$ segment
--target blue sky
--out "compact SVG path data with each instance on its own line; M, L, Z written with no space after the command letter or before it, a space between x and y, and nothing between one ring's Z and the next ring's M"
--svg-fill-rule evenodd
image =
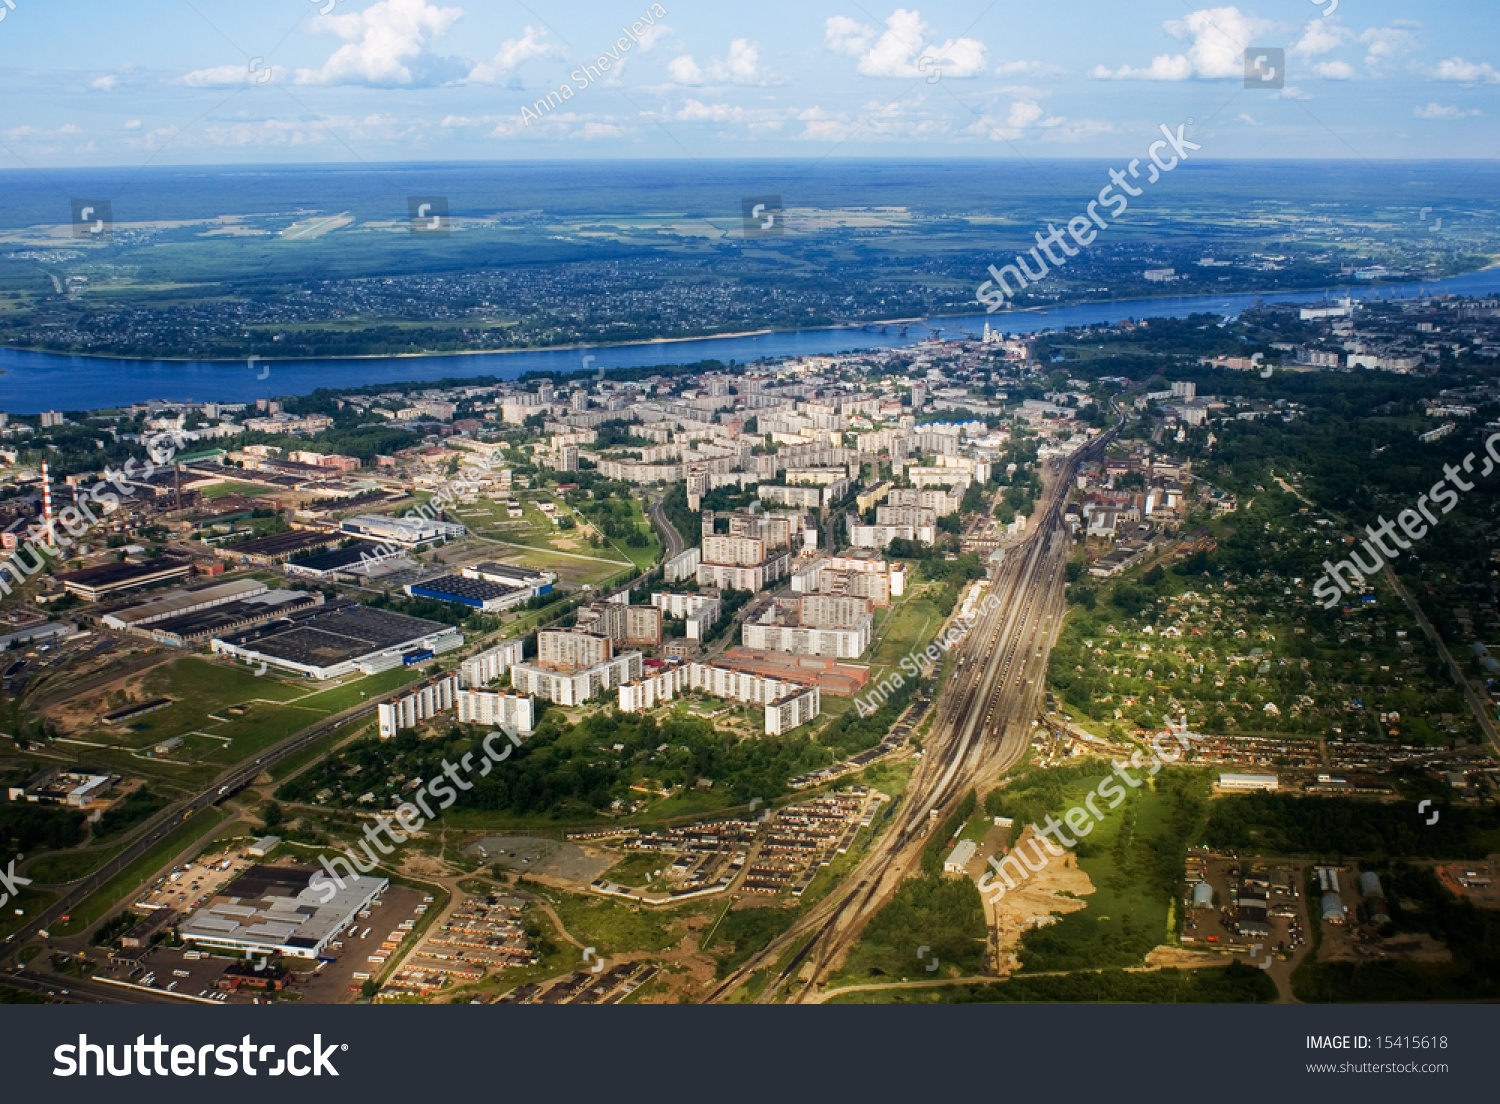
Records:
M828 0L741 3L502 0L6 0L0 11L0 167L637 157L1094 158L1136 153L1161 125L1190 119L1206 158L1490 158L1500 153L1500 6L1486 0L1416 4L1368 0L1282 0L1211 7L1160 1L911 0L911 6ZM1245 47L1285 49L1281 87L1244 87Z

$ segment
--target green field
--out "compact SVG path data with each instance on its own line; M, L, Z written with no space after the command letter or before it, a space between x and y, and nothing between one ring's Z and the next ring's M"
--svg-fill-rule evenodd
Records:
M901 661L907 654L926 647L945 620L934 601L924 593L910 592L907 596L893 603L877 626L876 638L869 656L872 684L877 682L894 670L905 678L910 673L899 668Z
M146 754L157 744L180 735L187 743L162 756L151 756L162 766L190 767L179 775L185 781L204 782L223 768L250 758L315 722L350 708L369 698L423 677L417 667L403 667L318 688L315 684L279 678L269 673L259 678L246 666L211 662L198 656L186 656L152 670L143 682L142 693L147 697L170 697L174 703L133 723L86 736L89 740L108 734L123 748ZM113 709L124 703L123 695L115 694L105 705Z
M92 850L59 852L51 854L33 864L28 873L35 882L46 885L60 885L78 880L101 866L123 848L123 844L112 847Z
M527 886L551 902L568 933L588 946L595 946L602 957L638 951L661 951L681 940L686 933L685 920L701 914L712 906L699 904L670 909L651 909L607 898L569 893L549 887L531 886Z
M236 494L248 497L267 495L273 493L271 488L244 483L230 481L202 488L201 492L203 497L212 500Z
M1180 889L1187 840L1200 834L1209 803L1207 771L1168 768L1130 795L1123 805L1106 815L1074 850L1080 867L1096 887L1083 910L1062 916L1052 925L1026 933L1019 952L1025 972L1064 971L1140 964L1151 949L1171 939L1168 929L1171 907ZM1103 773L1073 781L1051 811L1057 816L1077 803Z

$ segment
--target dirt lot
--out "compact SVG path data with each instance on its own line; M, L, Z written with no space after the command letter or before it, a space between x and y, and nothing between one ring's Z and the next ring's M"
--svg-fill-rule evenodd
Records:
M1088 876L1078 868L1076 857L1069 853L1050 863L996 901L985 896L985 905L991 936L990 958L1000 976L1007 976L1021 965L1016 950L1025 931L1055 922L1055 917L1078 911L1086 907L1085 897L1093 893L1095 888ZM1043 846L1029 842L1033 834L1028 826L1018 843L1030 853L1033 846Z
M561 882L582 887L588 886L614 862L615 858L572 844L544 838L516 836L484 837L470 846L469 851L488 863L508 871L556 879Z

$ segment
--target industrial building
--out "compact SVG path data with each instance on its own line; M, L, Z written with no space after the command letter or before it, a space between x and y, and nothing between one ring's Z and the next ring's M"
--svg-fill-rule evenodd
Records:
M531 596L545 595L552 591L556 577L553 573L542 572L519 566L486 562L461 568L461 573L464 577L524 590Z
M484 612L496 612L522 604L530 599L532 591L461 575L451 574L406 585L403 590L412 597L422 597L459 604Z
M115 594L186 578L193 572L190 562L162 557L142 562L118 562L57 574L54 578L62 584L66 592L88 602L95 602Z
M944 861L943 867L944 873L962 875L967 873L968 865L972 860L977 850L977 845L973 840L961 839Z
M324 604L324 594L297 590L271 589L256 580L240 580L196 591L176 592L161 599L112 613L101 619L107 626L140 635L174 647L186 647Z
M466 535L468 529L464 525L415 516L395 517L380 515L361 515L343 520L341 528L344 532L370 538L380 542L412 547L428 543L444 541Z
M63 805L74 808L85 808L113 785L111 776L65 771L56 766L49 766L41 769L24 780L21 785L8 787L8 801Z
M118 630L128 631L159 621L263 594L269 590L266 584L254 579L238 579L192 590L175 590L138 604L112 611L101 618L102 624Z
M339 600L240 632L212 639L211 650L255 665L264 664L322 681L358 671L367 674L424 661L462 646L463 634L453 626Z
M373 576L412 568L417 565L401 552L367 541L359 541L347 547L333 549L286 562L281 569L288 575L306 577L321 581L333 581L342 576Z
M1251 792L1255 791L1274 792L1278 789L1278 776L1271 774L1220 773L1218 777L1217 788L1224 791L1243 792Z
M263 566L272 566L297 554L310 554L328 549L346 539L346 535L336 531L313 529L293 529L288 531L250 539L231 546L215 548L215 555L233 562L248 563Z
M341 871L343 886L315 866L290 867L254 865L238 876L179 926L179 936L195 945L269 956L289 956L312 960L324 954L344 929L389 886L387 878Z

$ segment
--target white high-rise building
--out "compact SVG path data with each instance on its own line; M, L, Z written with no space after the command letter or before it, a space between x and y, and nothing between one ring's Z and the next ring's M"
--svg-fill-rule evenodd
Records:
M459 689L456 696L457 713L459 722L492 726L511 726L522 736L530 735L534 729L534 699L529 695L492 691Z

